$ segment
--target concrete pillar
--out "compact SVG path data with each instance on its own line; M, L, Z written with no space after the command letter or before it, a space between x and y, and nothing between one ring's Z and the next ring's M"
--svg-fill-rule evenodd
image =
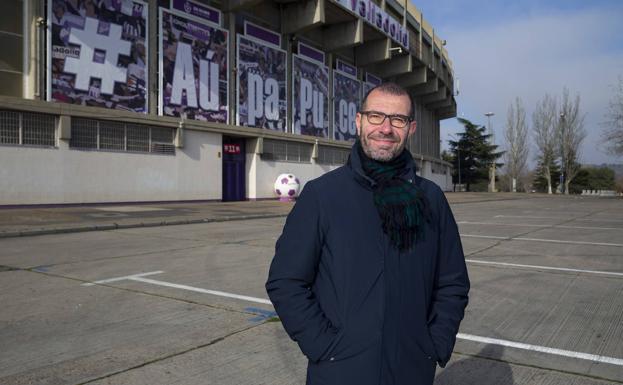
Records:
M446 99L447 91L446 87L442 86L437 88L437 91L427 95L420 97L420 100L422 104L427 105L431 103L439 102Z
M158 25L158 0L149 0L148 5L148 28L149 36L147 36L148 60L148 73L149 75L147 80L148 96L148 113L151 115L158 115L158 101L159 95L158 91L159 83L159 76L158 43L160 38L158 34L159 30Z
M342 49L352 47L363 43L363 20L358 18L358 19L344 23L336 24L327 27L323 32L323 46L325 51L328 52L336 51Z
M414 97L418 98L423 96L429 94L437 92L439 88L438 81L436 77L427 77L427 83L416 86L410 89Z
M402 75L411 72L413 67L413 60L411 55L400 55L392 58L390 61L376 64L371 72L376 73L379 77L385 78Z
M359 46L355 47L355 61L358 66L366 66L375 63L391 59L390 49L391 45L391 40L387 38L369 41Z
M421 67L416 67L409 73L401 75L396 77L395 82L406 88L409 88L424 84L426 84L427 78L427 70L425 66L419 66Z
M241 10L256 5L260 4L264 1L260 0L229 0L224 2L225 7L224 10L226 12L232 12Z
M307 30L322 24L325 22L325 0L312 0L314 1L295 2L286 4L283 11L282 28L282 33L287 34L291 34Z
M235 13L231 12L226 14L225 18L228 20L229 59L229 65L228 72L229 70L228 95L228 123L233 126L236 122L237 104L237 76L236 53L236 18Z

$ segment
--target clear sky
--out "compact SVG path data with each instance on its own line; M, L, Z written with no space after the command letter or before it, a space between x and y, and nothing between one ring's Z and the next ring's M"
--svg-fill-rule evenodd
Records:
M457 115L486 126L487 120L484 114L490 111L496 114L491 118L496 144L504 148L503 133L508 107L515 97L521 98L527 111L527 121L531 126L531 114L537 102L547 93L559 98L565 85L572 96L581 95L580 107L585 116L585 128L588 134L582 148L580 163L623 163L623 159L607 154L601 141L602 124L618 76L623 76L623 0L527 0L515 1L493 0L417 0L412 1L435 30L435 34L446 40L449 57L453 64L455 77L460 85L457 100ZM441 121L442 148L446 148L450 133L464 131L455 118ZM532 165L535 152L533 145L530 157Z

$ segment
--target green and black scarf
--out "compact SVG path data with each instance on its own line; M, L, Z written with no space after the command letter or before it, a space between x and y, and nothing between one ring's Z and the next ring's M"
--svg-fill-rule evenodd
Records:
M412 249L417 241L423 239L426 222L430 222L430 213L426 198L418 186L402 177L406 170L407 166L412 160L411 154L406 149L398 156L389 162L379 162L368 157L364 152L359 139L356 144L363 170L367 176L376 182L373 192L374 202L382 222L383 230L390 238L393 245L400 251L406 251Z

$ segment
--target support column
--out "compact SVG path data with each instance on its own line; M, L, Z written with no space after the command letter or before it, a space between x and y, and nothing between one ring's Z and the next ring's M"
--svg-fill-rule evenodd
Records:
M158 44L160 37L158 33L158 23L157 16L159 11L158 8L158 0L149 0L148 5L148 34L147 38L148 54L148 77L147 81L148 95L148 114L153 115L158 115L159 93L158 94L159 78L163 74L159 74Z
M359 66L366 66L375 63L391 59L390 49L391 45L391 41L388 37L383 39L373 40L365 43L359 46L355 47L355 63Z
M325 0L315 0L313 1L297 2L286 4L283 11L282 32L284 34L292 34L304 31L320 25L324 24L325 20Z
M323 46L326 52L330 52L358 45L363 43L363 23L362 18L347 22L333 25L326 28L323 33Z

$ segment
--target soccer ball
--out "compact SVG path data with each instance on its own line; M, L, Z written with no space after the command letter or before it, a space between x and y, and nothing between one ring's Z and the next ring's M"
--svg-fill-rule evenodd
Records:
M299 179L292 174L280 174L277 178L274 184L274 190L280 201L289 201L293 200L297 196L299 191L300 185Z

